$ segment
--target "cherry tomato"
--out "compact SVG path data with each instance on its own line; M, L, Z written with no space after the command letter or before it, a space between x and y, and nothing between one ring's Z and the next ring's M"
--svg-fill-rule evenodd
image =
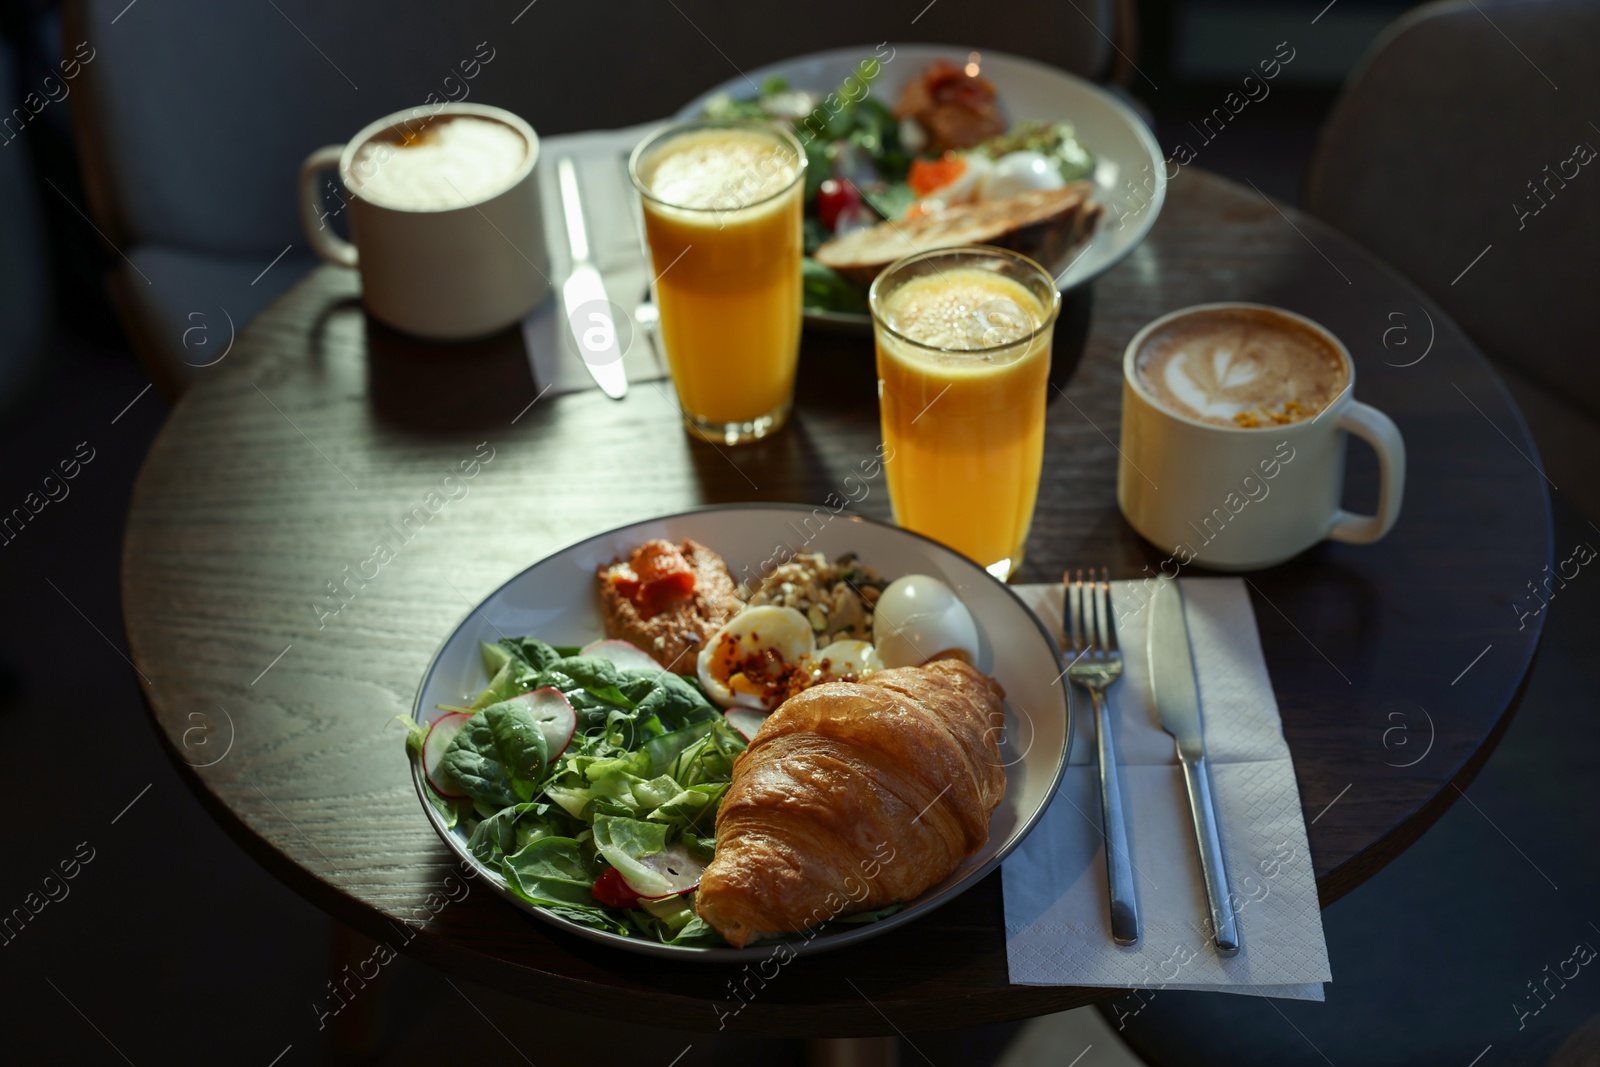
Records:
M639 906L640 898L625 882L619 870L615 868L609 868L597 879L591 891L595 899L604 906L616 908L635 908Z
M860 194L852 184L831 178L824 181L819 188L817 195L817 210L820 221L831 231L835 229L839 219L846 210L858 207L861 202Z

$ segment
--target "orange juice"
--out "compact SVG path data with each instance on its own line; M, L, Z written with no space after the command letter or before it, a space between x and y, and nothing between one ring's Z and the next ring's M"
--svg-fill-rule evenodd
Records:
M802 204L804 157L793 137L765 125L743 124L696 124L668 131L639 147L633 161L633 177L643 197L645 228L651 254L662 340L688 428L702 436L731 443L757 438L779 427L787 416L793 392L801 323Z
M896 522L962 552L1005 580L1019 567L1034 508L1042 464L1051 331L1059 300L1048 275L1025 259L989 250L967 249L936 253L918 258L926 271L901 279L893 266L875 283L873 295L882 431L892 459L885 465ZM1012 276L1013 259L1042 277L1045 289Z

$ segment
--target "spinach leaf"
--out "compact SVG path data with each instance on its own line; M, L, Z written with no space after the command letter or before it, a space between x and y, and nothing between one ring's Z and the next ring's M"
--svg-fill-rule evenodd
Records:
M554 648L543 641L531 636L513 638L504 638L497 644L509 655L537 671L545 670L560 658L560 653Z
M517 797L525 802L533 799L545 775L548 756L547 745L543 732L526 703L514 700L491 705L479 713L488 723L500 763Z
M500 760L494 734L486 716L480 713L470 716L451 742L441 758L441 768L473 800L486 817L517 803L519 799Z
M807 255L802 261L803 302L805 307L817 310L847 313L863 313L867 307L867 298L864 290L848 281L844 276Z
M545 905L545 910L552 914L579 924L627 936L629 930L628 924L615 918L611 912L597 905L585 907L579 906Z
M621 672L610 660L597 656L580 656L558 659L547 669L566 675L594 697L632 711L635 702L618 687L623 680Z
M711 947L725 946L727 942L721 935L696 914L688 922L676 935L664 942L668 944Z
M630 669L622 672L622 678L617 687L629 702L629 706L637 705L658 687L658 677L663 672L647 670Z
M871 190L862 189L862 196L873 210L886 219L900 219L918 199L905 182L899 182L886 185L880 188Z
M620 672L611 661L599 656L577 656L559 659L548 667L565 674L589 690L611 688L615 688L621 680Z
M480 823L471 835L468 846L473 855L485 863L496 864L503 855L515 853L533 841L549 837L569 837L570 820L563 817L559 810L549 803L524 803L503 810Z
M574 691L582 692L581 688L571 677L560 671L550 668L540 669L525 665L518 676L518 684L528 690L547 687L552 687L565 694Z
M598 872L585 855L583 848L577 841L568 838L544 837L533 841L517 852L502 859L501 865L508 882L517 894L535 904L558 904L594 906L595 902L591 890Z
M636 703L640 717L656 716L668 731L676 731L692 723L720 719L721 715L708 701L699 689L678 675L663 672L653 676L656 688Z

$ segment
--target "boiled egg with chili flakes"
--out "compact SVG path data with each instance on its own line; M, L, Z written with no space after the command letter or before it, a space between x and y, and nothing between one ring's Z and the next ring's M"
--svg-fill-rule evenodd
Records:
M969 202L977 198L980 187L994 165L987 157L974 153L948 152L936 159L913 159L908 178L908 185L923 203L927 211Z
M952 589L942 581L927 575L908 575L891 582L878 599L874 615L874 643L881 662L888 668L919 666L936 659L954 657L976 666L979 651L978 632L972 615Z
M885 668L872 644L866 641L845 639L835 641L817 651L811 661L812 680L817 683L834 680L859 680Z
M722 708L740 706L769 711L811 683L812 660L816 652L815 638L808 618L794 608L764 605L747 608L730 620L706 642L697 659L698 678L706 694Z

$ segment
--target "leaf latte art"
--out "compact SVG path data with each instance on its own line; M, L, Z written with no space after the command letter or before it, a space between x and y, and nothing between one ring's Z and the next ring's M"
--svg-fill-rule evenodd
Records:
M1277 425L1313 418L1337 398L1350 380L1343 358L1324 338L1286 318L1256 313L1248 309L1231 308L1195 312L1151 334L1137 355L1136 368L1142 385L1160 405L1182 416L1212 424L1248 428Z

